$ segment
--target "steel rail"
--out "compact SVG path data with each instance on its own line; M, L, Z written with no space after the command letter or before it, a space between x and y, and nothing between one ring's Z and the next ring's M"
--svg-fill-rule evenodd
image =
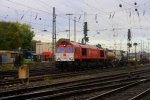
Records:
M135 96L128 100L139 100L149 93L150 93L150 88L148 88L148 89Z
M145 82L149 82L150 81L150 77L149 79L146 79L140 80L136 82L132 83L128 85L123 86L119 88L114 89L112 90L99 95L97 95L86 100L101 100L105 97L107 97L111 95L121 91L129 88L135 86L139 85L141 83Z
M42 90L40 89L45 89L53 87L57 87L60 86L58 87L64 86L70 84L79 85L83 85L88 83L86 82L90 83L95 82L95 83L99 81L106 81L112 79L116 79L120 77L120 78L123 77L128 77L128 74L126 73L121 73L123 74L118 74L110 76L98 77L90 78L82 80L78 80L66 82L55 83L47 85L36 86L34 87L30 87L22 89L12 90L8 91L0 92L0 97L5 96L7 96L11 94L19 94L23 92L24 93L28 92L28 91L32 92L33 91Z

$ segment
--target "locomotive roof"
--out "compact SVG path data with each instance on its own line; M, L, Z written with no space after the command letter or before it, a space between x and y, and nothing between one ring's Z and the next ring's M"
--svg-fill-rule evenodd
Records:
M62 39L64 38L60 39L56 42L59 43L64 43L62 42L70 43L72 45L76 46L80 46L84 48L90 48L88 47L93 48L100 49L104 49L106 48L101 48L94 46L96 45L92 45L86 44L86 45L72 41L71 41L68 39Z
M74 45L87 46L96 47L97 49L97 47L92 45L86 44L85 45L80 43L74 42L70 42Z
M92 48L101 49L105 49L103 48L99 48L94 45L85 44L87 45L85 45L80 43L74 42L70 42L71 44L76 46L80 46L84 48L90 48L88 47Z

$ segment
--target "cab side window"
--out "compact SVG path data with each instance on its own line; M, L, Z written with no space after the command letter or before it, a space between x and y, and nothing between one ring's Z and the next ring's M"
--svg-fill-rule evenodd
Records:
M86 56L87 54L87 49L86 48L82 48L82 56Z
M100 50L100 57L104 57L104 50Z

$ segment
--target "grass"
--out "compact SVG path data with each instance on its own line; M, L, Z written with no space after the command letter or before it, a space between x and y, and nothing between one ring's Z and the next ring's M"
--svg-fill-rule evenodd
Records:
M0 71L15 70L18 68L14 67L14 65L12 64L1 64L0 67Z
M51 61L49 62L35 62L26 60L24 64L26 64L31 67L41 67L50 66L54 66L55 64L55 63ZM0 71L4 71L13 70L17 70L16 66L15 68L13 64L0 64Z

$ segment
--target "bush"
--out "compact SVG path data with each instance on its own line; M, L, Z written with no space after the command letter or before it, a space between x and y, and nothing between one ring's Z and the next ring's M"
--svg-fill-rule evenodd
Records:
M39 67L50 66L54 66L55 64L55 63L51 61L49 62L34 62L27 64L31 67Z
M24 59L24 64L31 64L34 63L30 60L32 59Z
M0 71L15 70L16 69L13 64L4 64L0 65Z

